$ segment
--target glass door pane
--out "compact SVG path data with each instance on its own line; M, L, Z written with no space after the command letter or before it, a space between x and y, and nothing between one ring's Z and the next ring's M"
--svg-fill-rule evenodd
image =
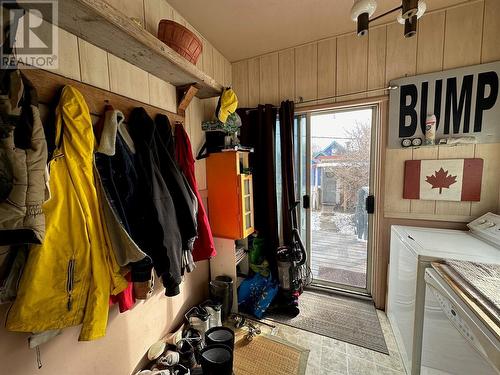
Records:
M311 209L308 212L308 244L310 256L310 264L315 284L338 287L345 289L366 290L367 286L369 220L365 205L366 198L370 193L370 178L372 130L374 107L311 113L309 117L308 136L310 144L308 154Z
M296 196L301 202L297 209L300 234L303 242L307 243L307 211L303 205L303 196L308 194L307 183L308 166L307 155L307 115L299 115L295 117L294 126L294 149L295 155L294 160L295 166L295 176Z

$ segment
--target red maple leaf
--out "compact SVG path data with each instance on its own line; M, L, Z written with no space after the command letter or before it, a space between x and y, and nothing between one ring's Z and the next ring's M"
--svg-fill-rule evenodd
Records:
M443 188L448 188L453 184L457 182L456 179L457 176L454 176L448 175L448 171L443 171L445 170L441 167L439 171L435 171L434 175L428 176L426 176L426 182L432 185L432 189L437 188L439 188L439 194L441 194Z

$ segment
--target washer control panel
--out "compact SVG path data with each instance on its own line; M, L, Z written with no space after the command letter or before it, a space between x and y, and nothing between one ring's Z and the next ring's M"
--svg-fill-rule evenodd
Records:
M477 350L484 354L481 346L474 334L472 330L468 325L462 318L458 312L449 299L445 298L442 294L438 292L435 288L431 287L431 289L439 304L442 310L450 321L466 340L470 342Z
M477 237L486 241L496 247L500 248L500 215L497 215L490 212L478 218L471 222L467 225L472 233Z

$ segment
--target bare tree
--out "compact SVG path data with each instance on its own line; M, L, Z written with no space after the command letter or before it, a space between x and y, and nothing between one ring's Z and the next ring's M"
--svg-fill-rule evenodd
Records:
M338 165L331 170L340 184L343 197L342 204L344 210L349 210L355 208L357 201L357 194L360 188L364 186L368 186L369 181L370 161L371 127L365 123L356 122L356 126L351 130L345 130L346 137L351 139L346 145L346 149L341 160L338 161Z

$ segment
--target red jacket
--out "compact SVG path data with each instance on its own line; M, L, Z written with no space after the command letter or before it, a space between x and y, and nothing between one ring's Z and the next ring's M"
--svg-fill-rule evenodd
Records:
M198 202L197 225L198 223L198 236L195 242L192 254L194 261L198 261L208 259L216 255L216 250L214 244L213 237L209 222L201 197L199 193L194 170L194 160L190 141L183 125L177 124L175 128L175 145L176 159L180 169L184 174L192 190L196 195Z
M134 306L135 302L135 298L133 294L133 284L131 281L131 274L127 273L125 277L128 281L128 285L126 289L117 295L116 296L112 295L110 297L110 305L118 303L119 305L119 310L121 314L129 310Z

